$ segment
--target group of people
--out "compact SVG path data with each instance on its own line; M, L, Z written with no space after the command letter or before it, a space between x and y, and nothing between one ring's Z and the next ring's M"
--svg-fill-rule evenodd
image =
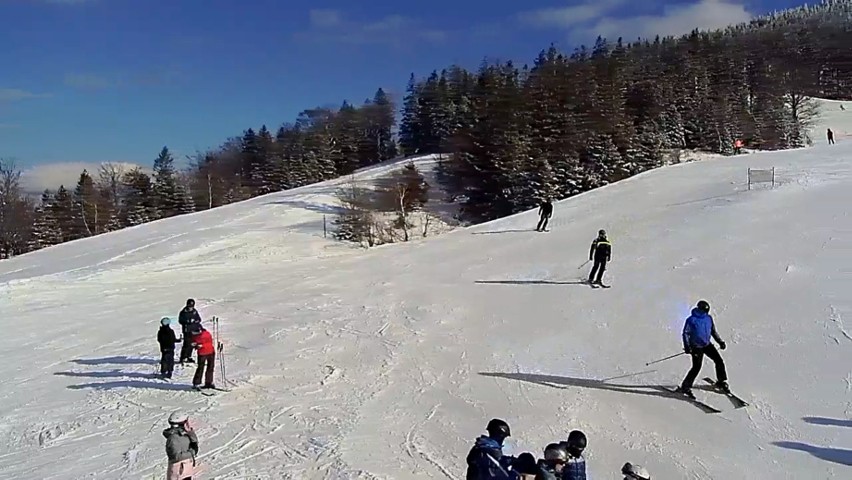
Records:
M682 335L684 352L691 355L692 361L692 366L678 389L681 393L693 399L692 386L702 366L704 355L714 361L716 373L716 382L715 387L724 392L729 392L725 364L718 351L712 343L711 338L717 341L721 350L725 350L726 345L717 332L710 311L710 304L702 299L692 311L690 316L686 319ZM608 238L605 230L600 229L596 239L592 242L589 255L589 261L594 263L588 277L588 283L594 285L603 285L602 278L612 254L612 245ZM549 198L541 202L538 212L540 219L535 231L545 231L547 224L553 213L553 205Z
M160 372L163 378L168 379L172 377L175 363L175 345L182 342L179 360L180 364L196 362L191 358L193 350L197 351L198 360L193 382L193 388L216 388L214 381L214 371L216 352L213 338L210 332L203 327L201 316L195 308L195 299L187 299L185 307L179 312L178 321L181 327L181 337L177 338L170 325L171 321L170 317L163 317L157 337L161 353Z
M607 237L606 231L602 229L598 233L598 237L592 242L589 255L589 261L594 263L588 277L588 283L592 285L603 285L602 280L608 262L611 261L612 251L612 246ZM553 214L553 205L550 199L545 199L540 203L538 213L540 218L536 228L536 232L545 232L549 221Z
M466 480L587 480L586 469L586 460L583 453L587 446L587 437L581 430L574 430L569 433L567 440L550 444L545 447L542 458L538 459L531 453L525 452L516 457L503 454L503 446L505 439L511 436L510 427L504 420L494 418L486 426L487 435L483 435L478 438L466 458L467 465ZM651 476L645 468L628 462L622 466L621 472L624 476L624 480L650 480Z

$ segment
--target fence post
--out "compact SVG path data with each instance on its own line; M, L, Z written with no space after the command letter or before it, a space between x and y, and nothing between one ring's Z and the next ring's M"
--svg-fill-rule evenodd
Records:
M749 167L747 170L747 178L748 190L750 190L751 182L751 170Z
M772 170L772 188L776 187L775 186L775 167L773 167Z
M327 238L327 223L326 216L324 213L323 218L323 234L324 238Z

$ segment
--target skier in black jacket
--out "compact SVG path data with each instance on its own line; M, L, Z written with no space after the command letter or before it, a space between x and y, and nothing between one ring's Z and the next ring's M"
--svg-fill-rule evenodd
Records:
M157 339L160 347L161 355L161 373L164 378L171 378L174 367L174 362L175 344L182 340L177 339L174 332L170 326L170 317L163 317L161 320L161 326L158 332Z
M594 260L594 265L589 275L588 282L591 284L602 285L602 279L606 266L607 262L611 261L611 243L608 241L605 230L600 230L597 238L592 242L589 257L590 261Z
M194 299L188 299L185 307L179 312L179 324L181 325L183 338L191 338L191 334L190 331L193 324L202 322L200 315L195 308L195 303ZM181 349L180 359L180 363L188 362L189 363L195 363L192 358L193 350L191 342L184 342Z
M547 224L552 215L553 211L553 205L549 199L546 199L540 203L539 211L540 219L536 228L536 231L543 232L541 231L546 231Z

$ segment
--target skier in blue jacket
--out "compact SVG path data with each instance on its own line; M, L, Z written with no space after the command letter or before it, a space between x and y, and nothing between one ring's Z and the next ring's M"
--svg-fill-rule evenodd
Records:
M702 367L704 355L708 356L714 362L716 371L716 387L728 393L729 389L724 362L720 354L711 342L711 338L716 340L721 350L725 350L726 344L717 333L713 319L710 313L710 304L702 299L692 311L690 316L686 319L682 335L684 351L692 356L692 366L683 381L679 390L688 397L695 398L692 392L692 386Z
M504 421L497 418L490 420L486 428L488 435L479 436L466 459L467 466L466 480L483 480L490 479L513 480L518 476L510 470L515 457L503 455L502 449L505 439L511 435L509 425Z

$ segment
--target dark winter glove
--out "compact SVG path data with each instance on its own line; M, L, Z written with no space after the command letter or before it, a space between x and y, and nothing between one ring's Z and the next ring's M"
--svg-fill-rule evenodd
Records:
M691 350L689 346L688 345L684 345L683 349L685 353L690 354L691 354Z
M726 348L726 342L722 341L720 341L719 344L719 346L721 350L725 350Z

